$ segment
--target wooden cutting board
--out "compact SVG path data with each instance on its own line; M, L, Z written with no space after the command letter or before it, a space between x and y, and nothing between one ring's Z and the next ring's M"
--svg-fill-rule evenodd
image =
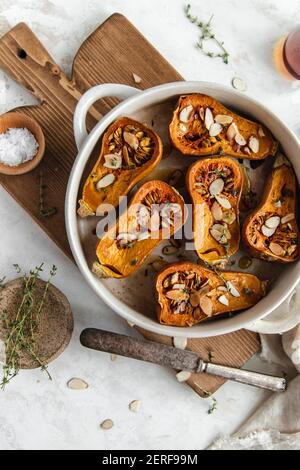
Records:
M73 135L73 114L77 103L83 93L96 84L111 82L135 85L132 72L142 77L141 89L164 83L183 79L174 69L147 41L125 17L119 14L114 14L103 23L82 45L74 60L72 79L67 78L29 28L22 22L0 39L0 66L14 79L30 91L40 102L39 106L19 108L15 111L25 113L37 119L44 131L46 140L46 152L42 164L34 171L26 175L12 177L0 175L0 183L25 209L40 226L68 256L72 257L65 230L64 211L65 192L71 168L77 153ZM217 363L241 367L261 348L256 334L245 330L230 334L213 338L190 340L187 348L198 352L204 359L210 359ZM188 383L200 396L205 396L204 390L213 394L226 380L198 374L191 377ZM41 170L47 187L45 197L49 206L58 208L57 214L51 218L43 218L39 211L39 177ZM104 99L94 107L88 119L89 128L117 102L113 99ZM146 338L166 343L172 342L169 338L142 331Z

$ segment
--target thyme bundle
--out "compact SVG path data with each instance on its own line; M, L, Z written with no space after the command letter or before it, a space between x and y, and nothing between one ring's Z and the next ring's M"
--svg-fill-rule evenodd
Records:
M213 14L207 23L200 21L197 16L192 15L191 10L191 5L189 4L185 6L184 12L187 18L190 22L194 24L199 28L201 32L197 43L196 44L199 49L207 56L213 58L221 58L225 64L228 64L229 59L229 55L228 51L224 48L224 42L221 41L216 37L211 25L213 18ZM217 46L220 50L220 52L215 52L206 48L207 42L212 40Z
M22 353L27 353L40 366L41 370L46 372L51 381L51 376L48 371L46 366L39 357L36 351L36 347L35 338L40 319L42 315L43 309L52 279L56 274L57 269L55 265L52 268L48 280L45 284L41 297L38 303L34 302L34 295L36 286L36 282L43 270L44 263L30 271L29 275L25 273L22 275L23 285L22 297L14 318L9 318L8 312L5 308L1 313L2 328L5 330L5 348L6 356L5 363L3 367L3 376L0 385L2 391L8 383L17 375L20 369L20 361ZM21 274L21 268L16 263L14 267L17 273ZM0 282L0 301L1 299L1 291L3 287L4 277Z

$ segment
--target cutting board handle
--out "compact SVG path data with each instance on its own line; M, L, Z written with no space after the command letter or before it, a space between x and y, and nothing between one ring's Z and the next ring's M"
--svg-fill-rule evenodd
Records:
M75 139L78 150L80 149L88 134L86 124L86 120L89 109L99 100L106 97L114 97L120 100L124 100L133 96L140 92L140 90L133 87L121 84L113 84L110 83L96 86L87 91L81 98L78 103L75 111L73 124Z

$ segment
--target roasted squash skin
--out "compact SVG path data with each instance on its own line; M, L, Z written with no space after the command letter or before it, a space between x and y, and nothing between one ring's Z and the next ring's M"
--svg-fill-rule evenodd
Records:
M216 272L206 269L196 264L188 262L181 262L170 265L161 271L157 276L156 287L158 302L158 319L161 324L181 327L192 326L210 318L229 312L237 311L249 308L256 304L265 294L265 283L261 281L254 275L245 273L220 271L220 275Z
M271 155L275 155L278 145L269 130L260 124L249 120L224 107L221 103L209 96L202 94L182 95L174 112L172 121L169 127L170 138L174 146L184 155L201 156L223 154L238 158L245 158L255 160L261 160ZM213 129L210 125L214 124Z
M245 245L253 256L269 261L276 261L282 263L290 263L298 260L300 256L299 237L299 231L297 223L296 207L297 191L297 182L295 174L288 161L284 160L282 164L278 165L275 160L275 166L267 178L264 192L261 203L245 220L242 231L243 241Z
M119 204L119 198L128 194L131 189L143 178L151 173L151 172L159 163L162 157L163 149L162 141L156 133L145 125L127 117L122 117L109 126L102 139L102 146L99 158L87 180L84 185L82 198L79 202L78 214L82 217L91 216L95 215L101 204L110 205L116 208ZM121 156L121 167L109 168L105 165L107 165L106 157L115 154L119 160ZM115 180L109 186L97 189L99 183L107 174L114 174ZM129 140L130 144L124 139L124 131L135 136Z
M100 277L106 277L123 278L131 275L143 264L145 260L160 243L164 239L168 239L181 228L187 218L187 210L182 197L175 189L164 182L159 180L155 180L146 183L137 191L129 205L127 211L121 215L115 226L111 227L98 244L97 253L98 262L94 263L93 272Z
M240 236L239 213L239 206L243 185L243 174L238 163L232 159L227 157L215 157L201 160L198 161L189 168L186 179L186 184L193 203L193 228L195 248L200 259L210 264L218 264L226 262L230 256L234 254L239 248ZM215 190L219 182L221 192ZM214 197L211 193L216 193Z

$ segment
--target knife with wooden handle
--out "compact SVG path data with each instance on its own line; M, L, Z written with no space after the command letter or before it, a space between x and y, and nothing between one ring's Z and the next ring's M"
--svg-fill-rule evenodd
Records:
M238 382L277 392L283 392L287 386L286 378L276 377L250 371L214 364L209 362L205 362L194 352L180 349L155 342L97 329L91 328L82 331L80 338L81 344L88 348L108 353L115 354L161 365L170 367L177 370L184 370L196 373L205 373L226 378Z

